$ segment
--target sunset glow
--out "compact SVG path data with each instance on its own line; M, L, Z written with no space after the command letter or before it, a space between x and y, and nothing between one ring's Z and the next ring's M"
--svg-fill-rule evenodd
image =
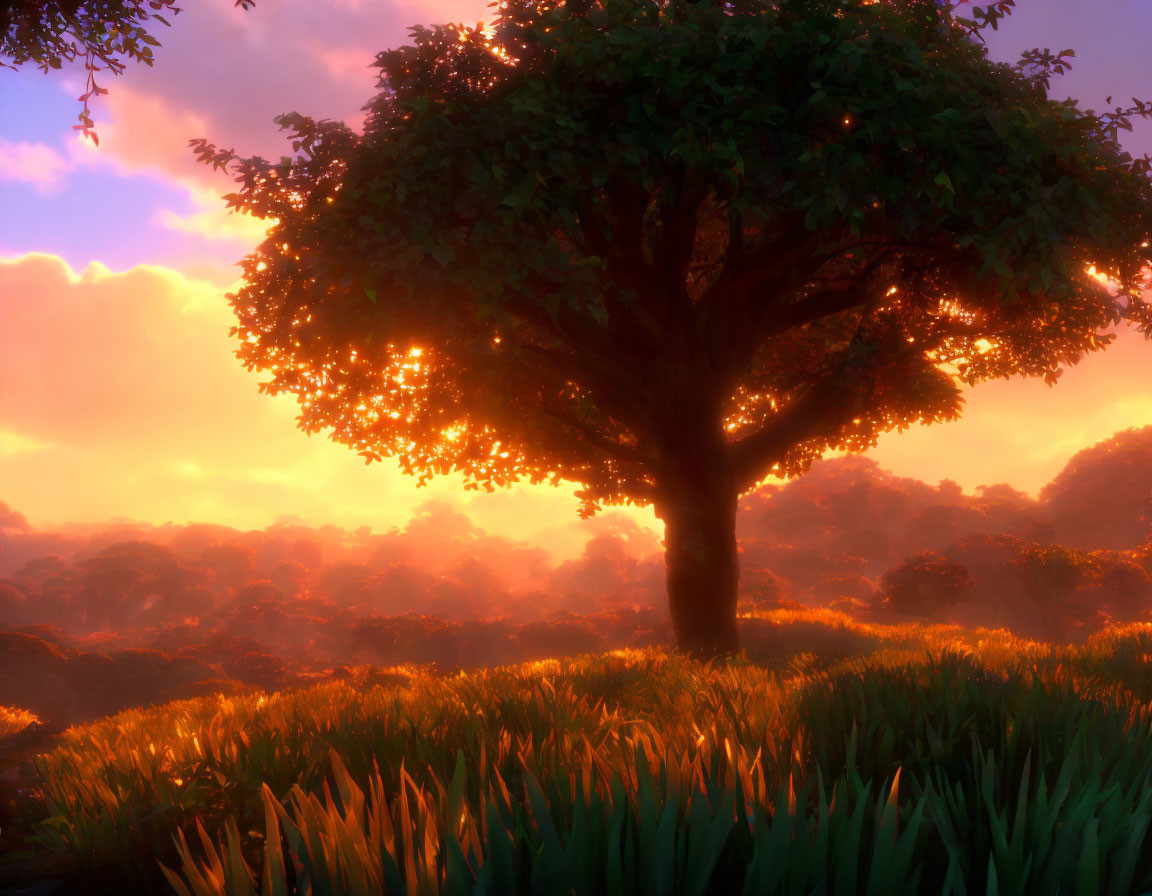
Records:
M1064 0L699 3L664 0L196 0L18 3L0 9L0 894L481 893L746 893L880 890L1122 893L1152 890L1152 683L1152 249L1152 119L1152 2ZM1027 842L989 835L1012 813Z
M297 400L257 392L269 372L245 371L233 356L238 341L226 335L235 322L224 295L239 286L237 262L254 249L274 222L227 213L219 196L234 187L229 179L195 162L186 142L199 135L243 153L278 158L288 147L271 119L289 108L359 126L376 77L369 65L378 50L404 43L413 22L490 20L485 3L345 4L323 10L299 0L244 13L227 0L193 4L163 39L154 68L132 67L94 106L100 145L72 135L78 73L0 72L0 104L17 111L0 124L0 185L6 211L0 241L0 496L38 526L124 517L160 523L170 519L262 528L284 514L348 527L401 525L428 498L449 501L485 529L545 545L559 556L575 556L598 524L577 519L575 485L520 484L503 492L464 491L459 473L437 476L421 489L390 461L366 466L353 450L296 429ZM1136 334L1123 332L1109 350L1068 369L1055 390L1036 380L996 381L969 389L961 421L884 435L869 455L894 472L931 482L953 479L966 489L1002 481L1034 494L1080 449L1124 428L1152 424L1152 349ZM1102 52L1100 48L1135 38L1116 24L1134 14L1127 8L1111 16L1054 15L1032 0L991 36L993 56L1012 58L1026 34L1043 43L1083 47L1061 85L1087 105L1100 107L1105 93L1140 93L1152 72L1130 68L1143 52ZM417 401L432 346L410 346L391 378L404 402ZM725 428L736 438L742 425L777 407L777 395L741 395ZM605 516L660 537L664 528L650 508L622 507ZM368 418L402 413L384 396L356 408ZM1148 149L1148 129L1139 126L1128 145L1133 154ZM442 444L459 443L468 430L458 425L442 428ZM989 353L996 343L980 338L974 350ZM1108 277L1093 266L1086 274L1104 285ZM278 60L291 52L298 63L286 69ZM315 382L312 400L324 395L324 383Z

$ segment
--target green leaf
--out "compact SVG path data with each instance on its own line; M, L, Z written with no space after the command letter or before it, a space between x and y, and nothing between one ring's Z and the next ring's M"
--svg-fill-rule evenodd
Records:
M486 892L494 894L515 892L516 868L512 837L514 833L507 829L495 802L486 798L484 806L484 813L487 827L486 844L487 855L481 871Z
M1081 896L1097 896L1101 893L1100 878L1101 873L1098 834L1099 821L1093 817L1087 824L1082 843L1078 868L1078 888L1077 893Z

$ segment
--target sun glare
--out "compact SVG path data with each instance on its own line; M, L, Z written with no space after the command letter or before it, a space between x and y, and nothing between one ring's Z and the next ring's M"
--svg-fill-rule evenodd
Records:
M1095 264L1088 266L1087 271L1088 275L1103 285L1107 285L1111 282L1109 276L1102 272L1097 271Z

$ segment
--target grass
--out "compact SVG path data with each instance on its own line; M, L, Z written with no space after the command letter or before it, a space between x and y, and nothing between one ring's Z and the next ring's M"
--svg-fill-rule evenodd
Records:
M789 610L745 620L746 656L707 668L661 649L624 650L436 678L408 667L381 685L328 684L292 693L205 698L129 712L67 731L35 764L39 783L23 802L30 851L79 889L206 896L218 894L731 893L1021 893L1140 894L1152 889L1152 708L1152 625L1135 625L1102 633L1078 648L1019 641L1005 632L916 625L866 625L832 612Z
M32 712L19 708L0 705L0 739L10 737L19 733L39 721L38 717Z

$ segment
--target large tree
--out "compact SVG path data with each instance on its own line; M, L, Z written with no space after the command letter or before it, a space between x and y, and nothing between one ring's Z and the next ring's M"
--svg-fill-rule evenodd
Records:
M1123 115L1100 116L1047 96L1048 77L1067 57L1034 52L1023 67L992 63L978 40L977 25L930 0L701 0L509 0L492 28L413 28L411 45L379 54L381 81L361 135L338 123L282 115L295 155L274 163L193 141L202 160L233 171L240 186L229 206L276 221L265 242L243 262L244 286L232 297L244 364L273 374L264 391L297 393L305 432L325 429L372 461L394 455L409 475L464 471L467 487L566 479L582 483L582 517L606 504L651 503L664 523L669 606L679 644L701 659L738 650L736 499L769 476L795 476L829 448L865 449L885 430L958 417L962 385L1012 373L1057 379L1061 367L1109 343L1108 326L1130 319L1152 336L1152 309L1140 298L1152 213L1148 160L1131 160L1115 140ZM1120 282L1110 290L1085 272L1091 264Z

